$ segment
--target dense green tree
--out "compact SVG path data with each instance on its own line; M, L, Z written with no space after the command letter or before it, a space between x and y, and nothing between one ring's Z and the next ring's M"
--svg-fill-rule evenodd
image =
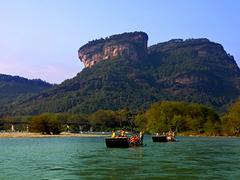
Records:
M47 113L48 114L42 114L37 116L33 116L30 121L30 131L35 132L40 132L44 134L60 134L60 133L62 130L62 126L60 121L58 120L56 115L55 114L51 114Z
M207 132L212 135L219 134L220 128L220 120L216 112L215 113L212 109L202 105L196 104L189 104L184 102L164 101L163 102L155 103L146 111L145 116L139 115L137 124L141 124L140 119L147 123L143 123L146 127L147 131L152 132L158 132L162 133L171 130L178 132L192 131L197 132L204 133L202 132Z
M115 119L116 117L118 124L117 122L117 126L121 128L125 128L133 130L133 129L135 126L134 120L134 116L132 112L128 109L130 108L123 108L125 109L121 109L117 111L115 111Z
M90 126L89 120L88 119L86 115L82 115L69 113L58 113L57 115L57 119L60 121L63 126L63 130L66 131L78 131L89 130Z
M136 115L134 119L134 123L136 126L139 132L141 130L146 130L147 124L147 120L144 114L140 113Z
M110 110L99 110L95 112L90 115L89 118L91 124L95 131L103 131L107 129L105 128L115 128L116 126L116 120L114 114L114 112Z
M164 101L162 102L153 104L146 113L146 117L148 124L147 122L147 127L148 131L153 132L160 132L160 133L168 131L173 128L175 130L180 128L178 127L181 122L178 121L183 118L180 117L183 115L184 111L183 106L184 108L185 103L179 102L172 102Z
M228 111L223 118L223 128L226 134L227 133L229 135L235 135L239 136L240 134L240 100L238 100L230 107Z
M89 115L88 118L90 120L90 124L94 129L95 130L102 131L107 130L111 131L112 129L119 128L124 128L129 130L133 130L135 127L134 119L134 115L130 112L128 108L124 108L117 111L105 110L99 110Z

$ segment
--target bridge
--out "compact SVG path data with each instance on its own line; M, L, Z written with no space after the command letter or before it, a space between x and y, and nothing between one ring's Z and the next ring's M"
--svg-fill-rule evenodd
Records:
M30 122L28 121L8 121L0 120L0 130L10 131L14 132L15 131L29 131L29 126ZM86 121L76 121L78 122L70 121L64 121L66 122L61 122L62 126L67 128L66 129L68 132L71 128L71 126L73 126L77 129L79 129L79 131L88 130L92 129L90 123Z

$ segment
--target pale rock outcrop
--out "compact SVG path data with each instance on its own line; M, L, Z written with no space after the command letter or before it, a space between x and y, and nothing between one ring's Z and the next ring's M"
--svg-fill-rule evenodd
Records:
M147 55L147 45L148 37L146 33L142 32L135 32L131 33L125 33L108 37L104 39L94 40L96 41L91 41L85 45L80 48L78 52L79 58L83 63L84 63L85 67L91 67L97 63L103 60L111 60L122 57L127 59L134 60L139 60L143 59L148 56Z

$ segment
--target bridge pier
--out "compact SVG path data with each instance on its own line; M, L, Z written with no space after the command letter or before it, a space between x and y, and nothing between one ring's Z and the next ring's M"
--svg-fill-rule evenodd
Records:
M11 125L11 131L14 132L15 132L15 127L12 123Z
M68 133L70 128L68 124L67 123L66 128L66 129Z

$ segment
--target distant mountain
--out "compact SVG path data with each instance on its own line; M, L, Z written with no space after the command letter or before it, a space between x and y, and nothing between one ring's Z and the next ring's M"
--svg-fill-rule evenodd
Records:
M154 102L165 100L174 100L201 103L211 106L220 111L225 109L227 105L238 98L240 94L240 71L233 57L226 53L224 49L220 44L212 42L207 39L187 39L189 40L176 39L154 45L147 48L147 37L146 33L140 32L135 32L111 36L107 38L90 42L79 49L79 57L86 67L75 77L65 81L61 84L51 89L20 102L13 106L8 112L12 114L37 114L43 112L63 112L86 113L94 112L99 109L112 109L114 110L127 107L133 110L137 110L148 107Z
M13 76L2 74L0 74L0 105L1 109L0 111L4 111L3 107L14 102L16 102L21 99L23 99L32 95L35 93L38 93L44 90L51 88L53 85L43 81L39 79L30 80L22 77L17 76Z

